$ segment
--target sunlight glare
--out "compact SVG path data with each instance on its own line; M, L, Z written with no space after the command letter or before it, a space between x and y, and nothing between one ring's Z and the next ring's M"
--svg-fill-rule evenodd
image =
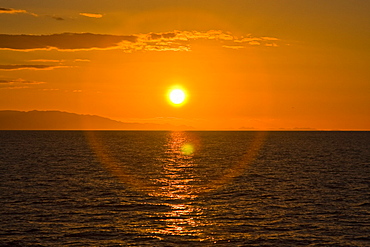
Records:
M178 89L173 89L175 90L172 90L170 94L170 98L171 102L173 102L175 104L181 104L185 99L185 94L182 90Z
M184 104L187 97L187 96L184 90L180 88L176 87L177 88L173 88L169 91L168 98L171 103L176 106L180 106L180 105Z

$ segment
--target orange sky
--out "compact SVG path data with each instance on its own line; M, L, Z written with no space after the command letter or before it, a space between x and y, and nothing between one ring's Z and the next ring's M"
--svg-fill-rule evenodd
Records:
M184 1L162 0L58 1L0 0L0 22L7 24L0 27L0 110L57 110L83 114L92 114L126 122L160 123L183 124L199 129L281 129L370 130L370 14L370 1L318 1L270 0L258 1L240 0ZM166 98L167 90L174 85L180 85L188 91L188 102L180 107L173 107Z

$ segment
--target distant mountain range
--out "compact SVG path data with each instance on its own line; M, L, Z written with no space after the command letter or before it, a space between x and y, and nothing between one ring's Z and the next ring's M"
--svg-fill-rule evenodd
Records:
M192 127L181 125L183 126L178 126L167 124L141 123L126 123L95 115L87 115L56 111L18 111L4 110L0 112L0 130L163 130L186 129L192 129Z

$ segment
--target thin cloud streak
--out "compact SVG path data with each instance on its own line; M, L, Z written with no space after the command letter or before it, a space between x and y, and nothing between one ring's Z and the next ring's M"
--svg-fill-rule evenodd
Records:
M74 59L73 62L91 62L91 60L87 59Z
M4 8L0 7L0 14L27 14L37 17L38 15L34 13L29 12L25 10L19 9L8 8Z
M66 20L62 17L54 15L46 15L49 17L55 20L59 21L63 21Z
M25 80L21 78L16 78L18 79L0 79L0 84L42 84L46 82L33 81Z
M31 85L36 85L43 84L46 82L34 81L27 80L20 78L16 78L18 79L0 79L0 90L4 90L11 89L9 90L22 89L26 89L30 88Z
M44 65L21 65L17 64L19 65L0 65L0 70L21 70L25 69L36 70L49 70L57 68L70 67L68 66L62 66Z
M5 8L0 8L0 14L13 14L24 13L28 13L26 12L28 11L19 9Z
M0 90L11 89L9 90L20 89L27 89L31 87L27 86L10 86L8 87L0 87Z
M59 63L64 62L64 60L50 59L32 59L34 60L29 60L27 61L34 62L38 62L53 63Z
M102 18L103 16L102 14L94 13L78 13L82 16L93 18Z

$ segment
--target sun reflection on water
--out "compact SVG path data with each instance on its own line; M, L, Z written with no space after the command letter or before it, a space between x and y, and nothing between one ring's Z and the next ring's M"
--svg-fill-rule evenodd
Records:
M228 184L242 174L257 154L264 140L264 133L255 133L244 138L219 138L221 134L174 131L158 133L147 132L140 135L133 135L129 143L117 134L105 139L103 134L92 132L88 136L94 150L106 168L129 188L143 194L144 204L151 204L151 210L142 212L146 215L145 222L141 223L139 229L144 234L157 239L180 236L192 241L215 241L214 233L219 228L210 215L210 206L205 200L208 193L219 189ZM234 148L234 146L243 145L242 149ZM147 194L152 198L147 200Z
M168 235L187 236L191 236L199 238L204 234L200 226L204 224L205 220L204 216L203 211L200 207L196 207L191 204L169 204L171 203L165 204L171 208L171 211L167 212L163 212L155 216L159 217L160 227L152 229L154 234Z
M199 239L203 234L201 225L205 224L203 209L195 205L194 201L198 196L199 192L195 185L199 180L196 174L196 165L194 161L194 155L196 152L196 147L199 146L198 140L187 133L183 132L170 132L167 139L165 155L158 160L163 165L163 172L162 177L155 179L154 183L159 185L159 189L152 192L152 196L163 198L172 199L163 205L170 206L170 211L157 213L161 227L152 230L154 234L172 235L193 237Z
M194 199L201 195L220 189L224 186L229 184L237 177L244 173L247 168L256 156L265 138L265 133L261 132L251 133L244 139L238 138L230 139L228 133L224 139L225 134L172 131L174 132L153 132L133 133L87 132L86 135L93 149L104 166L108 171L126 185L128 189L159 198L180 199ZM126 140L127 135L130 139Z
M183 132L170 132L166 146L167 149L164 155L157 159L163 165L163 172L159 178L155 178L153 182L159 186L158 190L151 192L153 196L177 199L193 199L197 197L197 192L194 185L197 181L195 166L193 156L196 144L196 139L189 138L189 135Z

